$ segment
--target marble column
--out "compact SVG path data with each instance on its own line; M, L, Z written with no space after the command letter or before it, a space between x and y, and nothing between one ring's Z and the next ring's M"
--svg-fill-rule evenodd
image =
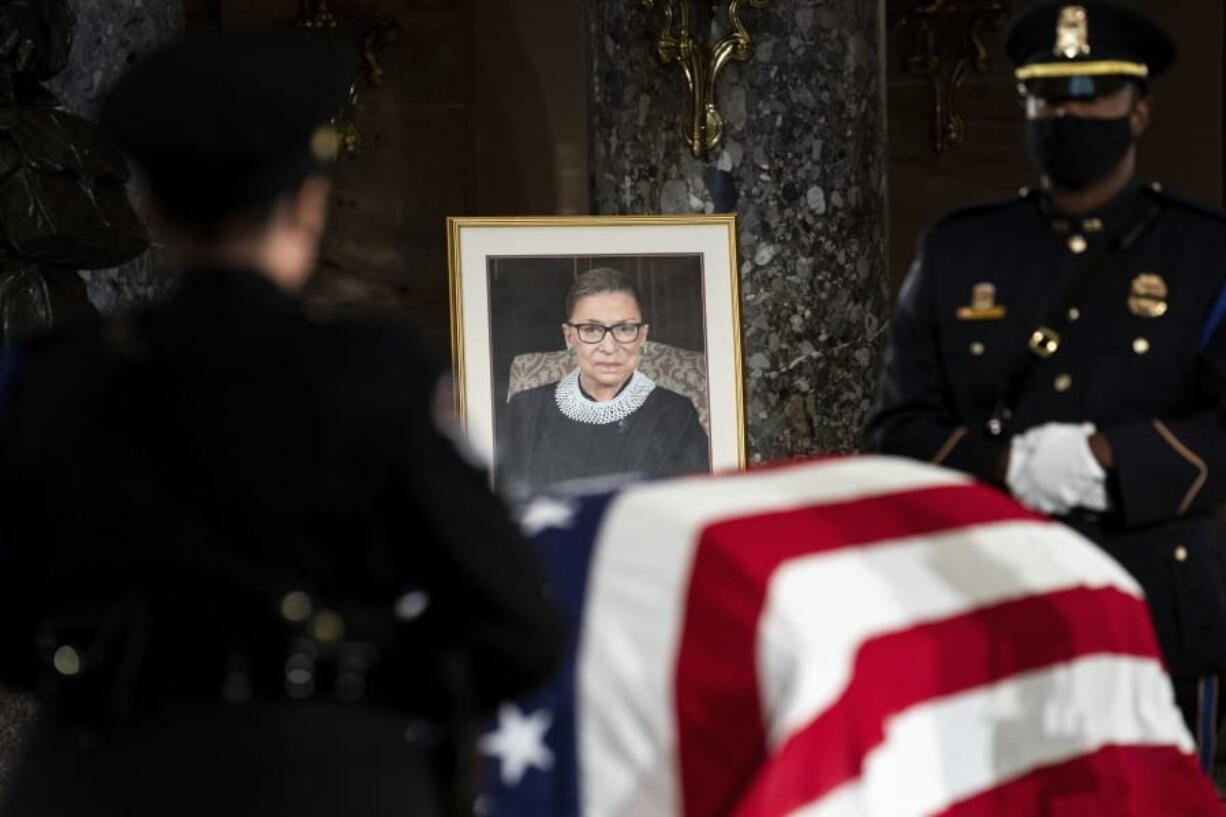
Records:
M98 106L105 93L128 65L144 53L184 29L185 0L70 0L77 17L72 51L68 67L47 84L68 109L89 119L96 119ZM171 278L161 252L155 245L141 257L116 269L83 272L91 301L102 313L115 312L142 305L164 293L170 285Z
M749 452L752 461L854 449L871 400L883 347L887 308L883 7L874 0L775 0L762 10L745 9L742 17L753 37L756 52L749 62L732 64L720 78L717 97L727 125L724 143L703 162L692 157L679 134L687 100L677 66L659 64L653 43L662 15L644 10L640 0L590 0L592 191L594 212L604 214L738 212Z

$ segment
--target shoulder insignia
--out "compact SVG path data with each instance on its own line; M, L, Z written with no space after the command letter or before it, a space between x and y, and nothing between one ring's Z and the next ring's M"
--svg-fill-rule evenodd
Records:
M975 216L988 214L997 211L1004 211L1027 204L1031 195L1028 191L1026 196L1016 197L1007 199L981 203L955 208L944 213L933 223L934 227L954 223Z
M1142 193L1155 199L1165 207L1173 207L1195 212L1208 217L1220 220L1226 220L1226 212L1218 207L1177 196L1164 189L1161 184L1155 182L1141 186Z
M1026 196L986 202L955 208L946 212L933 221L926 232L930 234L935 231L960 224L960 223L977 217L1004 214L1012 210L1022 210L1033 206L1032 199L1035 194L1028 192Z

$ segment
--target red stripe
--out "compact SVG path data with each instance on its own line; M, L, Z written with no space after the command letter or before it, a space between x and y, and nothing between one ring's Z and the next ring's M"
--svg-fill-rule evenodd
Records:
M959 693L1014 675L1087 655L1110 654L1157 658L1157 647L1144 601L1111 588L1098 589L1079 588L1007 602L866 640L856 657L852 680L838 701L789 738L761 768L757 780L736 813L743 816L784 815L817 800L839 786L860 776L865 756L884 741L884 728L889 718L933 698Z
M1199 771L1193 758L1169 747L1113 746L1060 764L1044 767L957 804L933 817L1224 817L1226 811L1208 779Z
M757 689L755 646L756 630L770 576L781 563L798 556L908 536L919 536L980 524L1013 520L1045 521L1007 497L985 486L969 484L931 488L739 518L714 524L702 531L693 561L674 685L684 815L692 817L726 814L743 793L764 756L765 737Z

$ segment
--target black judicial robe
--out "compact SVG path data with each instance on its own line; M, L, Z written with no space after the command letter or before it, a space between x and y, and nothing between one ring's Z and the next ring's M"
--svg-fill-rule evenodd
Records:
M64 677L6 790L5 817L38 814L429 814L431 773L405 731L413 712L446 716L440 686L425 683L440 656L461 654L471 668L471 703L485 710L545 679L560 654L560 623L542 591L543 573L481 471L466 462L432 419L439 371L410 340L389 326L313 319L269 281L246 270L189 271L175 298L145 313L48 337L21 349L0 424L0 682L33 689L56 678L42 634L48 621L85 656L79 676ZM318 608L337 604L345 627L333 644L281 621L280 590L305 590ZM347 642L359 657L368 638L383 652L362 685L341 694ZM426 591L430 606L410 625L391 620L393 605L408 588ZM290 696L287 656L323 655ZM92 752L77 741L82 723L103 736ZM230 681L239 670L254 696L229 695Z
M608 475L647 477L667 477L710 470L709 441L692 403L687 397L656 385L640 407L623 420L601 425L578 422L565 416L555 402L556 383L523 391L513 396L507 405L507 419L497 442L498 480L500 489L518 499L559 483Z

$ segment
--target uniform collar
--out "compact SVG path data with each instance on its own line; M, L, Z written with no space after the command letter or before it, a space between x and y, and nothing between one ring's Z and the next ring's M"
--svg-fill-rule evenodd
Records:
M1063 213L1056 208L1049 195L1045 193L1040 196L1040 209L1048 223L1055 232L1065 234L1079 234L1088 237L1110 233L1124 226L1135 207L1140 192L1135 182L1130 182L1115 198L1090 213L1073 215Z
M222 310L219 314L228 314L253 312L300 312L302 307L299 299L283 290L263 274L251 269L214 266L198 266L184 270L174 301L196 307L215 308Z

